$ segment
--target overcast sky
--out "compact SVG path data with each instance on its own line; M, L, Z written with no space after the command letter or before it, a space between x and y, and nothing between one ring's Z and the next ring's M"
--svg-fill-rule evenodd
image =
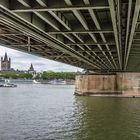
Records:
M68 71L66 72L73 71L77 71L77 70L81 71L81 69L79 68L68 65L54 61L46 59L40 57L25 53L11 49L4 47L0 46L0 57L3 57L6 51L8 55L8 57L11 57L11 67L15 69L16 71L16 69L23 70L28 70L31 64L32 63L34 67L35 70L38 71L47 71L49 70L62 72L63 71Z

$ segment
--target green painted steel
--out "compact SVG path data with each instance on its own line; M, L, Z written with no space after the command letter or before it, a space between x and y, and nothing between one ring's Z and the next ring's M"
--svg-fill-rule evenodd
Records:
M133 1L131 0L127 1L117 0L119 1L109 0L94 0L94 2L91 0L75 0L77 1L69 0L26 0L0 0L0 44L8 47L43 57L68 64L86 69L101 71L125 71L140 72L140 51L139 47L140 41L140 32L139 25L140 21L139 16L140 4L140 0Z

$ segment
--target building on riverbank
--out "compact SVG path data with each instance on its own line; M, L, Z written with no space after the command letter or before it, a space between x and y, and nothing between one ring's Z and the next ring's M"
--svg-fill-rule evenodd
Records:
M12 63L10 62L12 62L10 56L9 58L6 51L4 57L1 57L1 68L0 73L5 74L17 74L28 73L34 75L36 75L36 72L33 66L33 64L31 64L28 70L17 70L19 69L16 70L13 68L11 66Z
M7 54L6 52L4 57L1 57L1 71L11 71L11 58L8 58Z

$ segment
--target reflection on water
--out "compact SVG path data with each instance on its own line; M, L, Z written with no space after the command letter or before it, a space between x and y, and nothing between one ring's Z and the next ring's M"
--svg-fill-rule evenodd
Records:
M118 140L129 139L131 140L140 139L140 99L126 98L117 98L97 97L79 97L75 100L78 104L76 105L79 106L79 112L82 112L82 118L81 116L82 122L82 127L79 131L78 134L84 139L106 140Z
M73 95L74 91L74 86L67 86L61 85L57 86L51 85L34 85L30 84L26 85L21 84L16 88L1 88L0 91L0 140L24 140L22 139L30 140L34 140L36 139L43 140L53 139L84 140L135 140L140 139L140 99L136 98L124 98L90 97L82 97Z

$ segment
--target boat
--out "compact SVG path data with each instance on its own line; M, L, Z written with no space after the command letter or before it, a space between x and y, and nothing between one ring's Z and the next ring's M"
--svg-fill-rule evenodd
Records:
M17 85L10 83L4 83L6 84L1 84L0 87L17 87Z
M49 81L48 83L54 85L66 85L66 81L64 80L51 80L53 81Z
M33 80L33 83L35 84L39 84L41 83L35 80Z
M1 84L0 83L0 87L16 87L18 86L12 83L9 82L11 81L7 79L3 81L5 83Z

